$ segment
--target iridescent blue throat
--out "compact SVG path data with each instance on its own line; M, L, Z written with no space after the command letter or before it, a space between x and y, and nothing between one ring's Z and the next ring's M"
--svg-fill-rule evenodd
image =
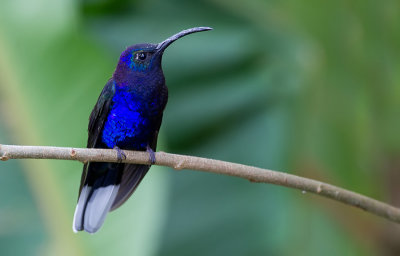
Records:
M113 148L116 146L126 149L131 149L144 150L146 147L149 140L150 131L151 131L149 119L146 115L146 107L138 97L126 87L115 86L116 91L111 104L110 111L104 126L102 134L102 142L106 144L108 148Z

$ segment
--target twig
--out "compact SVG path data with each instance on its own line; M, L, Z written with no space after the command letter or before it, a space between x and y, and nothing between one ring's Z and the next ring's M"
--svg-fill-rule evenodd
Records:
M250 180L252 182L269 183L297 189L313 193L330 198L343 203L357 207L374 214L395 222L400 223L400 209L379 201L351 191L318 181L289 174L266 169L249 166L228 162L191 156L173 154L162 152L156 152L156 165L166 166L171 167L177 170L186 169L196 170L227 175L239 177ZM39 146L27 146L5 145L0 145L0 160L5 161L11 159L54 159L75 160L83 162L91 161L104 162L117 162L118 160L116 151L109 149L96 149L57 147ZM123 162L126 163L149 164L149 156L147 152L137 151L124 151L126 158Z

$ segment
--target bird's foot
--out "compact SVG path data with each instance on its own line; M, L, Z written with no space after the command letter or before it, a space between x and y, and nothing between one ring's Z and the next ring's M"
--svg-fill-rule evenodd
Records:
M149 145L147 145L146 150L149 154L149 160L151 164L152 165L156 163L156 159L154 151L153 151Z
M113 149L117 151L117 158L119 163L120 163L124 160L126 159L126 155L118 146L114 146L114 148Z

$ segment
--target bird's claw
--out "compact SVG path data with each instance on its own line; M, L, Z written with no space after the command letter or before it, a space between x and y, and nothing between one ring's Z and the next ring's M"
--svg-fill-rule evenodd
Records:
M152 165L156 163L156 159L154 151L153 151L149 145L146 148L146 150L149 154L149 160L151 164Z
M117 158L119 163L120 163L124 160L126 160L126 154L117 146L116 145L113 149L117 151Z

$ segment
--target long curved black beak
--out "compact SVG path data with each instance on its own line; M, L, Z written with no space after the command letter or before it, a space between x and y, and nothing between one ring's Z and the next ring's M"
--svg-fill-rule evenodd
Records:
M178 39L189 34L195 33L198 32L212 30L212 28L208 27L194 27L196 28L192 28L184 30L170 37L157 45L156 49L157 51L157 53L161 53L172 43Z

